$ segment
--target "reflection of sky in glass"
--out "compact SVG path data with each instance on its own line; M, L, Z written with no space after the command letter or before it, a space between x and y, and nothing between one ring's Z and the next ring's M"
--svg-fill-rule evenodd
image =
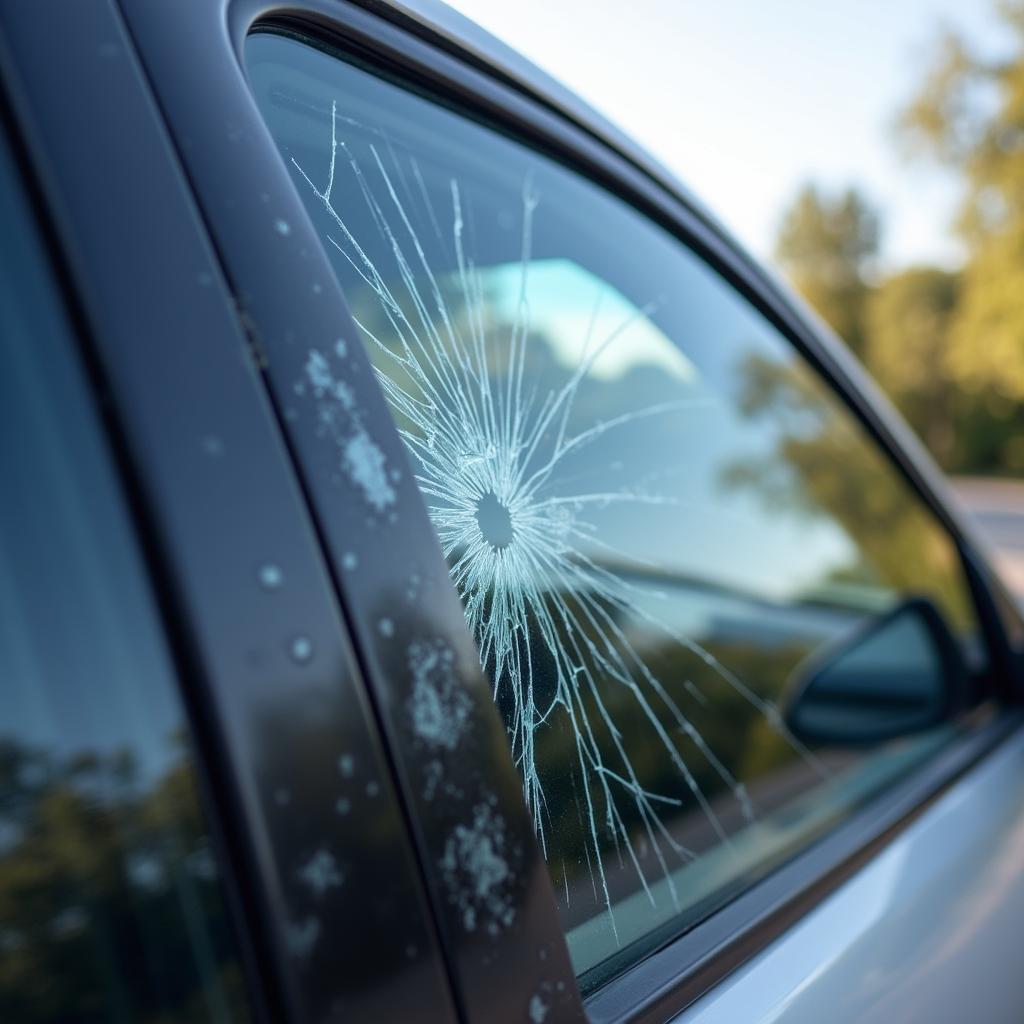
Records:
M643 316L612 286L567 260L534 261L529 268L527 297L530 307L529 321L533 330L545 337L558 360L569 369L574 369L605 339L617 335L615 342L604 349L594 361L589 371L592 377L606 379L621 377L634 367L641 365L657 367L683 381L692 381L697 375L694 365L652 322ZM505 264L486 269L487 281L492 287L494 304L502 319L512 322L516 316L522 278L519 264Z
M569 260L534 261L529 268L526 297L534 340L544 338L558 362L570 373L607 338L614 337L587 372L589 377L626 397L614 403L638 409L650 402L643 386L651 379L641 371L655 371L677 391L694 396L694 408L647 422L638 430L612 432L577 458L576 473L612 490L638 484L648 492L669 498L676 504L635 506L615 504L589 514L604 541L659 570L692 576L777 599L792 598L819 584L830 569L852 563L857 554L842 528L822 517L797 520L790 516L767 514L755 495L721 488L720 471L741 453L771 448L765 424L745 422L728 395L716 393L693 360L615 288ZM482 269L487 293L499 322L514 322L523 278L517 263Z

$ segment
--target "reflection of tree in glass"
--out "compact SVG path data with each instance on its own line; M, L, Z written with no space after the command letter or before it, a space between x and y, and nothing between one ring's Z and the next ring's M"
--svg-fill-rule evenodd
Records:
M755 491L770 511L812 518L823 517L842 526L856 548L857 560L832 570L820 584L832 593L831 583L862 584L885 591L916 592L925 588L957 627L969 628L971 621L952 545L898 473L872 441L859 432L851 420L839 414L822 396L822 386L802 364L777 362L755 355L741 365L740 409L748 417L762 420L774 426L776 441L773 453L733 462L722 472L723 485Z
M7 738L0 743L0 1021L108 1021L112 1016L140 1020L246 1020L240 975L234 962L212 855L205 835L191 766L184 757L152 785L143 785L131 754L80 754L63 762Z

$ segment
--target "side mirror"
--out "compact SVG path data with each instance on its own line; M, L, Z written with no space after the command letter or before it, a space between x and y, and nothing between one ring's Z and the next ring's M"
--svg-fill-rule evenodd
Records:
M803 742L833 745L866 745L937 726L965 704L968 674L957 643L937 607L925 598L910 598L883 615L860 625L849 635L820 651L798 666L791 682L783 713L788 729Z

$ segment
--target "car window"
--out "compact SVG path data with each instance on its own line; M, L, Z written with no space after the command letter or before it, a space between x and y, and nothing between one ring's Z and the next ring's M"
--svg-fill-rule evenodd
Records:
M85 377L7 154L0 148L0 219L5 229L0 252L0 748L0 1020L14 1024L36 1021L237 1021L249 1019L239 965L220 887L221 873L198 797L196 765L186 718L142 562Z
M353 400L343 370L349 344L364 344L372 357L490 680L552 881L575 965L588 988L701 917L846 816L944 742L945 728L859 747L839 710L857 703L860 720L915 705L929 680L929 630L936 620L970 659L977 628L954 545L885 456L779 331L679 240L594 183L488 126L294 38L261 33L247 43L247 68L255 95L347 295L358 337L340 320L336 340L306 339L305 376L294 383L295 401L312 403L325 431L337 431L346 470L387 508L389 481L349 415ZM786 708L813 690L819 697L791 719Z

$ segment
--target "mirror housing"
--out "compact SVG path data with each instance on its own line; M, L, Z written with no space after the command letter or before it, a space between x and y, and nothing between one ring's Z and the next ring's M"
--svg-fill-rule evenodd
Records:
M946 721L967 703L968 673L957 642L935 604L923 597L910 597L888 612L861 624L850 634L811 656L795 670L782 714L789 730L804 743L849 746L861 746L925 730Z

